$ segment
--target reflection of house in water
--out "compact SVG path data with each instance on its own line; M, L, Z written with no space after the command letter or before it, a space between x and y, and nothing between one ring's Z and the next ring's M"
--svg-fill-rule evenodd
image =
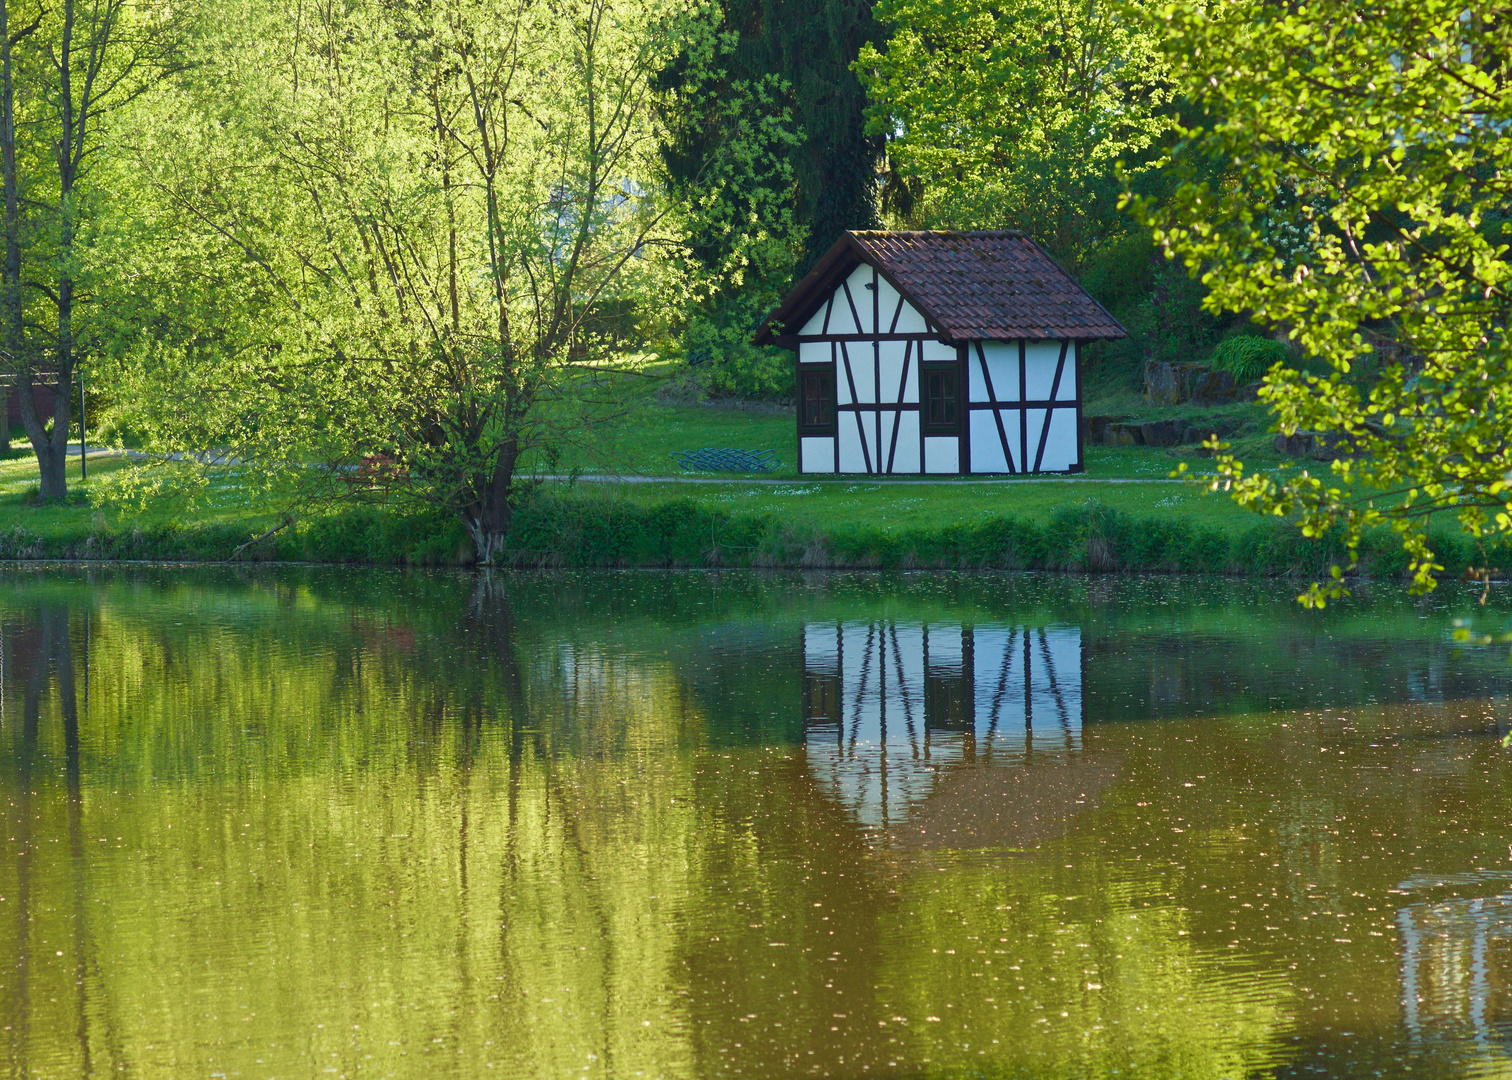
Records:
M882 622L808 623L803 630L803 716L808 761L814 777L865 824L884 827L902 820L912 807L931 793L939 770L952 764L990 758L1007 763L1034 755L1061 754L1080 748L1082 721L1082 652L1080 628L1072 626L1034 628L994 625L978 626Z
M1401 985L1404 1023L1411 1038L1467 1038L1480 1045L1512 1045L1512 891L1496 895L1412 904L1398 909L1397 923L1401 941ZM1407 892L1450 886L1486 885L1487 875L1472 874L1405 882L1398 888Z

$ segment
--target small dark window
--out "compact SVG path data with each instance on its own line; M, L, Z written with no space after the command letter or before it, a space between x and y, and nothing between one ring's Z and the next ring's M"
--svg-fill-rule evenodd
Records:
M924 421L924 434L958 434L960 425L959 414L959 368L953 365L926 365L922 368Z
M833 434L835 429L835 370L832 364L800 369L800 402L799 425L801 432L808 434Z
M840 719L840 682L838 674L822 672L806 671L804 675L803 696L803 720L809 724L839 723Z

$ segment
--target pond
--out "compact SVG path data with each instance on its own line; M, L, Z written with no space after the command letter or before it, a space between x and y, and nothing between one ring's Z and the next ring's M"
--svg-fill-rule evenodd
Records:
M1480 1076L1512 1073L1512 757L1501 745L1512 711L1512 664L1504 649L1459 649L1448 630L1477 594L1452 583L1424 601L1378 586L1321 614L1301 611L1285 583L1032 576L651 573L494 576L381 570L0 569L0 1062L13 1077L1015 1077Z

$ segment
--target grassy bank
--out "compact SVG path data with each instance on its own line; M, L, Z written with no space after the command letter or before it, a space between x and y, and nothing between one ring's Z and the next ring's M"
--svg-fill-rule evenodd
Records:
M1335 544L1308 541L1283 522L1263 521L1192 484L1167 480L1180 458L1199 471L1207 464L1190 448L1088 446L1086 475L1066 478L982 478L953 483L912 483L864 478L724 477L713 483L670 483L669 450L715 444L764 449L791 435L792 416L642 402L604 434L605 457L570 461L573 469L604 471L606 457L616 459L624 482L542 482L521 504L502 563L517 566L586 567L701 567L705 566L1043 569L1316 576L1343 556ZM23 451L0 463L0 558L201 561L235 559L412 565L456 565L471 562L471 545L459 523L442 515L368 506L304 514L277 534L248 547L248 541L279 522L282 506L246 492L233 469L215 477L193 508L166 502L137 507L111 505L99 481L129 464L121 459L91 459L89 485L80 485L76 458L68 466L75 500L65 505L34 506L36 463ZM1512 551L1481 552L1461 533L1445 530L1434 543L1449 575L1470 565L1512 566ZM1367 543L1362 568L1373 577L1392 578L1404 572L1406 561L1393 537L1381 535Z
M862 517L806 518L759 507L736 509L692 498L630 500L613 491L539 492L518 509L501 565L529 567L725 567L1039 569L1081 572L1158 572L1317 576L1343 555L1336 544L1308 540L1284 523L1245 517L1216 520L1170 512L1140 513L1090 499L1058 506L1045 513L986 513L967 519L937 515L934 523L885 524ZM470 546L459 524L441 516L362 508L302 519L267 540L244 547L262 523L246 516L217 520L111 521L105 514L49 507L46 523L0 505L0 559L217 561L240 559L414 565L454 565L470 562ZM1512 566L1512 549L1481 552L1464 535L1445 531L1434 543L1448 574L1457 575L1470 565ZM1372 577L1391 578L1403 575L1407 562L1393 536L1382 534L1368 539L1361 570Z
M1169 572L1314 577L1343 558L1342 544L1309 540L1284 522L1246 517L1248 528L1232 528L1177 514L1141 515L1093 500L1061 506L1042 517L1001 514L967 522L955 520L891 527L856 520L802 524L772 513L734 512L686 498L647 505L611 499L544 497L519 510L504 561L517 566L725 566L900 569L1038 569L1083 572ZM1446 574L1458 576L1471 565L1512 566L1512 549L1504 546L1483 552L1464 534L1446 530L1433 538ZM1362 549L1361 572L1374 577L1401 577L1408 563L1395 535L1383 532L1369 536Z

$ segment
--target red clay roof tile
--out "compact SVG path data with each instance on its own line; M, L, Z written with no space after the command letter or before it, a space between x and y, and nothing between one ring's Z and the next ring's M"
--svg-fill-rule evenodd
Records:
M760 329L755 340L760 344L783 332L791 332L807 318L859 261L875 265L951 340L998 339L1113 338L1126 336L1124 328L1029 238L1020 232L915 232L859 231L845 233Z

